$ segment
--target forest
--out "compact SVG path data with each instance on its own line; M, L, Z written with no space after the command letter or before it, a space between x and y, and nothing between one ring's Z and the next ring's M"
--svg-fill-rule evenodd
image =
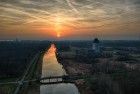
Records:
M0 44L0 78L1 80L7 78L17 78L21 77L29 63L30 63L31 60L38 52L46 50L50 43L49 41L1 41Z

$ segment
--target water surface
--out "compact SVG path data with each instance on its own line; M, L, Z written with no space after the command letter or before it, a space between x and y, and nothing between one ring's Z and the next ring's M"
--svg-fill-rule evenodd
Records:
M58 63L55 52L56 52L56 48L54 44L51 44L51 46L48 51L44 54L42 68L42 76L40 77L44 77L57 76L61 76L65 74L66 74L65 70L64 70L62 65L59 63ZM40 94L79 94L77 87L73 84L69 83L62 83L60 84L45 85L41 85L40 88ZM43 82L48 82L48 80L44 80ZM63 80L61 79L60 79L58 80Z

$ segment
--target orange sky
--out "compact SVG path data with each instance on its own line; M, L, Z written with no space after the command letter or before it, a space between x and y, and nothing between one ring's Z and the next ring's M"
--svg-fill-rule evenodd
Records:
M40 0L42 1L36 0L0 0L0 38L3 39L13 39L17 38L26 39L59 39L73 39L91 39L94 37L98 37L104 39L139 39L140 35L140 2L137 0L97 0L44 0Z

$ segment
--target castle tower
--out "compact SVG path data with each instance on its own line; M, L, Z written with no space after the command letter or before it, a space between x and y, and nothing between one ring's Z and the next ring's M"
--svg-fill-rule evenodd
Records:
M93 52L99 53L100 51L99 45L99 41L98 38L96 38L93 40L92 49L93 50L95 51Z

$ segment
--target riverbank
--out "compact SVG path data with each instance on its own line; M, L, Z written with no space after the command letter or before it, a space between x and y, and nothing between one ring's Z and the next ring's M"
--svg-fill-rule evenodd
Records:
M76 61L67 59L68 60L63 60L59 61L63 66L66 71L69 75L79 74L84 75L89 75L93 72L91 71L92 65L90 64L84 64L77 62Z
M90 64L81 63L76 61L72 59L59 59L59 57L57 54L58 62L60 63L64 66L63 67L69 76L70 75L78 74L87 75L92 75L92 70L91 72L92 68L92 65ZM86 79L80 79L75 81L75 85L76 85L80 93L81 94L94 94L92 90L91 91L90 87L85 80Z
M36 65L36 67L34 73L33 78L40 78L42 73L41 74L42 70L42 62L44 54L44 52L42 52L40 56ZM34 83L30 83L30 84L26 93L27 94L40 94L40 84Z

